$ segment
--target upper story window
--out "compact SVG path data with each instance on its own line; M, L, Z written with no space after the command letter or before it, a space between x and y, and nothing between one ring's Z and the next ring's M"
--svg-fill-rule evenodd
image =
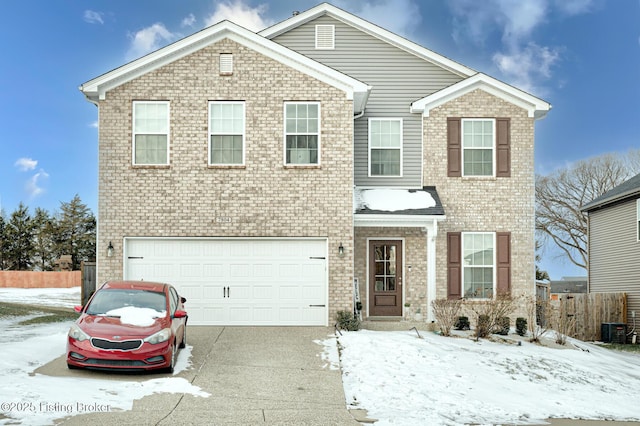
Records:
M285 112L285 165L318 165L320 156L320 104L316 102L288 102L284 104Z
M463 279L463 297L468 298L477 298L488 299L492 298L495 293L494 289L495 277L495 234L490 232L472 232L470 233L462 233Z
M447 117L447 177L490 177L505 178L511 176L511 118L469 118Z
M245 102L219 101L221 102L213 101L209 103L209 165L240 165L244 164L245 117Z
M133 165L169 165L169 101L133 101Z
M315 25L315 49L326 49L330 50L335 48L335 26L333 25L323 24L325 25Z
M495 119L462 119L462 154L463 176L494 176Z
M373 177L380 176L394 176L398 177L402 176L402 145L403 141L402 132L403 124L402 119L391 119L369 118L369 176Z

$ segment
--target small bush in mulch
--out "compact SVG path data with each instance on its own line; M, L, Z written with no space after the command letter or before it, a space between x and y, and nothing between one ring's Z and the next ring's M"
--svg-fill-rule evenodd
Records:
M337 324L339 328L344 330L351 331L356 331L360 329L360 321L352 312L343 310L337 312Z
M524 336L527 332L527 321L526 319L522 317L518 317L516 320L516 333L520 336Z
M453 327L457 330L470 330L470 324L469 320L467 316L459 316L456 321Z

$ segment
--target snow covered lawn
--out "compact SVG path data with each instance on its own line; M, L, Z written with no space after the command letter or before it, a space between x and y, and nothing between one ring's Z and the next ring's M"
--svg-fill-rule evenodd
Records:
M640 420L640 354L615 352L597 345L574 341L580 347L576 349L557 349L526 342L521 345L494 342L482 339L478 342L465 337L443 337L431 332L420 332L420 339L415 331L385 332L362 330L357 332L344 332L338 339L345 392L348 406L367 409L368 416L379 420L376 425L396 425L525 424L544 424L546 418L569 418L623 420ZM334 365L337 355L327 352Z

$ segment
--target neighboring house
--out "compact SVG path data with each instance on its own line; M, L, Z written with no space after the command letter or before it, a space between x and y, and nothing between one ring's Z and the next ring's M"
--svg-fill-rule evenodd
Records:
M562 294L573 293L587 293L587 277L562 277L562 280L551 280L550 284L551 300L558 300Z
M364 316L400 318L420 308L432 322L431 301L437 298L491 299L499 292L534 296L534 124L551 109L547 102L453 61L325 2L256 34L225 20L81 85L82 93L99 108L99 146L98 281L121 278L170 281L186 296L191 324L257 325L326 325L334 322L337 310L353 310L355 279L359 284Z
M623 292L627 294L627 324L634 324L633 311L640 315L640 174L630 179L583 206L581 210L588 214L588 292L593 293Z

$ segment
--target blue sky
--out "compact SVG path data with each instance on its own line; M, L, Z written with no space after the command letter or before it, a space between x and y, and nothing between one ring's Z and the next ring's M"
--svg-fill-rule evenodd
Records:
M225 18L256 31L289 17L294 10L303 11L316 5L318 1L190 0L171 1L153 0L124 1L100 0L33 1L3 2L0 17L0 50L3 55L0 78L0 206L9 215L22 201L33 210L38 206L53 213L77 194L97 214L97 108L85 100L77 86L118 66ZM463 64L521 88L552 103L553 109L536 127L536 172L544 174L591 156L640 148L640 0L448 0L377 0L355 1L340 0L332 3ZM543 264L556 277L574 272L567 263L547 258Z

